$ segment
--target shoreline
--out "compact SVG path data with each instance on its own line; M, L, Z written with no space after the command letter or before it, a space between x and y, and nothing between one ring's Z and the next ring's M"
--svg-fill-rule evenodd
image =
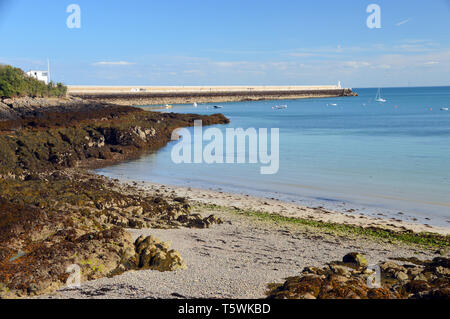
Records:
M345 234L253 217L231 210L219 205L226 201L229 208L238 205L254 205L258 199L242 196L203 190L174 187L153 183L118 182L119 188L126 189L133 187L147 194L173 198L186 195L194 213L199 214L203 217L212 214L223 220L223 224L200 229L182 227L174 229L156 229L152 228L126 229L135 239L142 235L147 236L155 236L168 243L181 254L188 268L167 272L162 272L151 270L128 271L118 276L83 282L79 288L62 288L52 294L36 297L44 299L90 298L97 299L112 299L121 298L132 299L143 298L147 299L160 298L176 299L195 298L241 298L258 299L267 297L270 284L284 281L286 277L297 275L305 267L310 266L317 267L340 260L342 256L354 250L366 255L370 264L377 264L387 260L397 260L413 257L423 260L433 259L437 255L432 248L386 240L376 240L361 236L355 237ZM276 208L281 203L274 201L269 203L269 207Z
M443 235L450 235L450 227L436 226L418 223L412 223L398 219L376 218L365 215L356 211L348 212L342 212L326 209L322 207L310 207L296 203L287 202L282 200L224 191L198 188L194 187L163 184L152 182L138 182L119 178L119 181L125 185L141 187L144 191L151 191L157 189L162 189L165 196L174 195L178 197L184 197L191 201L214 205L221 207L236 208L240 210L247 211L262 212L290 218L307 219L314 221L340 224L361 227L375 227L397 232L407 231L411 231L415 233L426 232L430 232Z
M134 160L125 162L125 166L121 167L121 163L112 165L112 167L104 167L94 170L92 172L111 178L115 178L124 181L155 184L172 187L191 188L201 190L213 191L217 193L226 193L252 197L262 199L268 199L275 200L299 206L336 212L344 215L348 213L356 217L365 216L377 220L381 220L406 223L413 225L421 225L429 229L433 227L450 229L450 221L447 217L433 214L426 211L421 211L413 204L422 202L411 199L402 198L360 197L351 197L333 193L317 192L290 193L279 190L275 191L271 191L267 189L255 187L251 184L246 186L222 182L215 180L210 182L206 181L199 182L195 180L190 180L182 181L181 179L159 173L154 177L148 175L140 177L136 173L132 173ZM394 200L402 201L404 207L394 206L397 204ZM123 173L124 168L131 169L129 174ZM445 207L442 206L440 211L445 212ZM119 166L119 169L115 170L114 166ZM308 190L307 185L304 189ZM383 198L387 201L382 202Z

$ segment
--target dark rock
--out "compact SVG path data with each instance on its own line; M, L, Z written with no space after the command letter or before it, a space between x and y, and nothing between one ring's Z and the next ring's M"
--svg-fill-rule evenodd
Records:
M368 265L368 263L366 257L362 254L355 252L353 252L348 254L343 257L343 262L357 265L359 267L367 267Z
M308 267L304 268L301 276L287 278L284 284L276 285L271 283L268 298L283 298L304 299L312 297L319 299L410 299L450 299L450 274L444 271L449 262L441 257L432 261L417 261L417 265L407 265L401 266L390 261L382 263L380 267L382 271L381 278L381 287L375 288L368 285L367 281L369 273L368 269L350 270L335 264L330 264L325 268ZM427 280L411 280L403 270L407 270ZM345 258L349 264L349 259ZM354 255L350 257L355 259Z
M135 241L136 259L136 264L138 268L142 268L163 271L172 271L186 268L186 266L178 252L174 250L169 250L169 244L160 241L152 236L145 237L141 236Z
M406 291L409 293L417 294L423 291L426 291L430 289L430 285L425 281L419 280L411 280L404 286Z

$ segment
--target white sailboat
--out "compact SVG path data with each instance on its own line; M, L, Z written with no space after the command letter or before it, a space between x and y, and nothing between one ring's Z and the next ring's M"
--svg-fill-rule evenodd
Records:
M383 103L387 101L387 100L382 98L381 95L381 88L379 88L376 96L375 101L378 102Z
M275 105L277 106L273 106L272 109L287 109L288 106L286 105Z
M198 106L197 102L194 102L193 104L193 108L194 106L195 108Z

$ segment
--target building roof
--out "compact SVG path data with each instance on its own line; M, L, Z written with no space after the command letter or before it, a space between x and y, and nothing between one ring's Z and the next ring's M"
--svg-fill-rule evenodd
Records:
M30 70L25 73L32 72L48 72L48 70Z

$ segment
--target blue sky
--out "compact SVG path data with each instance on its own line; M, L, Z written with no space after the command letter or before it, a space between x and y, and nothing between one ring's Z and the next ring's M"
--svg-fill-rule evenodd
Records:
M82 0L0 0L0 62L14 65L26 69L45 69L47 56L51 62L53 80L82 85L308 85L333 84L340 80L347 87L450 85L450 0L387 0L383 1L331 0L304 1L294 0L229 0L225 1L211 0L156 1ZM381 9L381 29L369 29L366 24L368 4L377 3ZM68 29L66 7L73 3L81 7L81 29Z

